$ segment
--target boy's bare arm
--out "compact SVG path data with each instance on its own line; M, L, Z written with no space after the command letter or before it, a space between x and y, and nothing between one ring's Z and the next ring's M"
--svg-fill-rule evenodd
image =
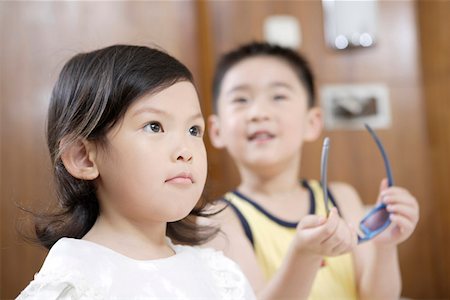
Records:
M221 231L218 234L214 239L205 244L206 247L211 247L221 251L228 257L237 263L245 274L256 294L257 291L263 289L266 284L262 271L259 266L252 246L250 242L247 238L240 222L233 210L229 206L211 219L214 224L219 226ZM219 204L218 209L223 208L223 204Z
M226 256L238 263L252 286L258 299L270 300L281 299L288 297L298 299L306 299L310 292L311 286L321 262L321 256L302 255L294 246L290 247L289 252L282 265L270 282L266 282L262 271L258 264L253 247L246 237L239 220L232 209L228 207L213 218L213 222L218 222L222 231L211 241L204 245L223 251Z
M206 245L223 251L230 258L239 264L254 289L258 299L307 299L310 293L312 285L324 255L338 255L346 252L354 246L352 240L356 240L348 230L341 225L342 221L334 209L329 218L309 215L303 218L298 227L297 235L279 269L270 281L266 282L256 259L253 248L246 236L238 219L232 209L227 208L213 219L220 224L223 235L219 234L216 238Z

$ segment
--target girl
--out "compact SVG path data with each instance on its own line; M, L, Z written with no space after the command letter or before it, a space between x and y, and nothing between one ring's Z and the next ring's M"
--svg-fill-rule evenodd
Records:
M203 140L204 122L192 76L188 69L174 58L159 50L137 46L117 45L95 51L76 55L66 63L53 90L48 117L48 144L55 174L58 201L62 210L49 218L39 220L36 224L36 233L40 243L50 250L40 271L17 299L37 298L42 299L145 299L252 299L253 295L250 286L237 266L219 253L209 249L176 245L171 242L198 244L204 242L216 232L214 228L197 226L191 217L202 214L203 205L195 206L202 192L206 177L206 154Z

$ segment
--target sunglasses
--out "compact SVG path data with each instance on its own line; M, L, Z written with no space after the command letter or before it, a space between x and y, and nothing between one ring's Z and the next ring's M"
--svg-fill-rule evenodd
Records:
M380 203L370 210L360 222L359 226L360 232L358 235L358 244L370 240L387 228L391 222L390 219L390 213L388 212L384 203ZM328 194L327 183L327 172L328 156L330 145L330 140L327 136L323 142L321 161L321 183L323 190L323 198L324 198L327 215L329 214ZM394 183L390 163L385 150L380 140L371 127L367 124L364 125L375 142L382 156L387 174L388 186L391 187Z

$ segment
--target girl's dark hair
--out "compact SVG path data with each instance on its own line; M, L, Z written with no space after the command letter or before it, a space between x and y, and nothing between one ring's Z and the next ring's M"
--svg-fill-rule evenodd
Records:
M229 70L238 63L246 59L258 56L268 56L278 58L288 63L296 74L308 93L308 106L312 108L315 104L315 96L314 77L307 61L302 55L289 48L284 47L263 42L250 42L252 43L245 44L223 55L216 66L213 82L213 107L215 112L217 112L217 103L221 90L222 81ZM263 68L260 72L264 72Z
M61 142L64 137L64 145L81 138L96 141L102 145L106 144L106 134L124 115L128 107L141 96L156 93L180 81L193 82L192 74L183 64L163 51L142 46L115 45L94 51L76 55L65 64L53 89L48 114L47 140L54 171L59 211L53 214L37 217L35 221L35 229L38 240L41 244L50 249L57 240L63 237L81 238L91 229L99 214L99 206L94 181L76 179L68 173L61 159ZM174 242L196 244L202 243L218 231L212 227L199 227L193 220L194 216L204 215L203 210L207 202L201 202L184 220L168 223L167 234Z

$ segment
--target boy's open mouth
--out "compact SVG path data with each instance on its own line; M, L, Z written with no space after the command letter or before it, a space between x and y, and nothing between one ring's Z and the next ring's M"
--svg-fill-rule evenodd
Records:
M272 139L276 136L275 135L267 131L256 131L248 136L248 140L251 141L264 141Z

